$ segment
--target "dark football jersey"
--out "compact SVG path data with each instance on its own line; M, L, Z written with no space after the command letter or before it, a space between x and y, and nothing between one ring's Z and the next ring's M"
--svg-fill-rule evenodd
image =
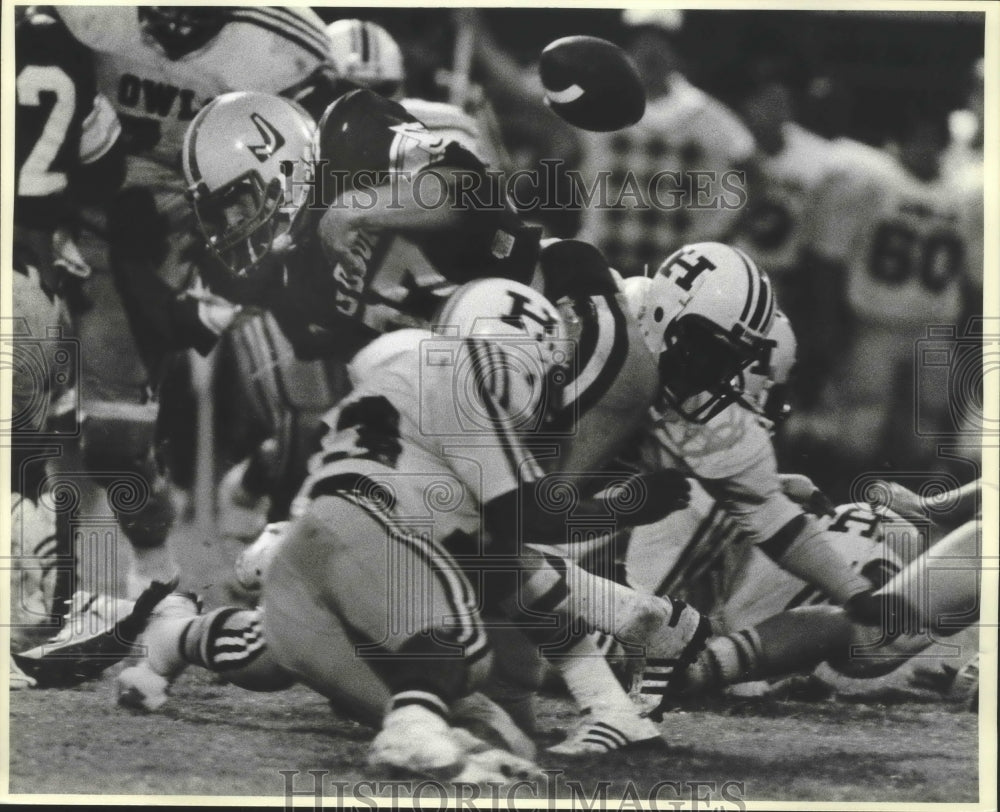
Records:
M313 358L333 355L348 358L379 334L399 327L426 324L447 292L457 284L483 277L502 277L529 283L539 255L539 229L525 225L505 198L480 206L470 199L463 208L461 224L446 231L418 232L397 231L371 237L372 250L362 274L352 275L339 264L331 268L314 236L323 209L310 214L298 250L283 268L270 271L271 282L258 302L273 312L300 357ZM364 89L347 93L330 106L319 124L319 193L327 204L346 191L361 191L360 199L390 181L394 173L411 173L411 177L439 166L462 170L488 183L485 166L471 152L428 131L400 105Z
M90 52L73 38L61 22L43 13L30 13L17 24L15 37L16 87L15 150L16 184L15 224L29 228L49 229L62 217L65 192L71 188L74 171L81 165L95 161L108 151L118 137L120 129L115 113L96 94L95 75Z

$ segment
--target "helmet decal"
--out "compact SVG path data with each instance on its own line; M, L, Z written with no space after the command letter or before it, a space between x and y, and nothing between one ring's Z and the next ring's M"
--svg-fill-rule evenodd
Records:
M277 129L266 119L260 114L255 112L249 117L260 134L263 141L259 144L246 145L252 154L262 163L266 161L285 144L285 139Z

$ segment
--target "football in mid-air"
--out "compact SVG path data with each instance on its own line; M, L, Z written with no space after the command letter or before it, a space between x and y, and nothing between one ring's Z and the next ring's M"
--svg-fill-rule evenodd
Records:
M551 43L542 51L539 67L540 77L546 93L545 100L548 106L567 122L587 131L610 132L635 124L644 114L646 101L643 85L635 65L621 48L604 39L583 35L561 38Z

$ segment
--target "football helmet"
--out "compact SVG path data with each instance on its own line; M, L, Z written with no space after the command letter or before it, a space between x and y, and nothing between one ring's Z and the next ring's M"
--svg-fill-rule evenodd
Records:
M292 100L259 92L233 92L220 95L200 111L189 126L185 136L182 158L188 196L208 248L233 275L244 276L261 261L279 238L291 235L294 217L307 200L313 175L313 139L315 124L307 112Z
M221 30L227 21L228 13L226 9L218 7L180 6L139 6L137 10L140 28L144 36L156 44L170 60L177 60L207 45Z
M333 61L340 77L390 98L397 96L401 90L405 76L401 49L390 33L376 23L357 19L343 19L330 23L326 30L331 43L331 50Z
M767 338L768 347L763 358L743 373L743 381L736 384L742 388L743 394L741 401L750 408L777 426L789 416L791 408L788 402L788 385L796 359L797 341L789 319L778 310Z
M464 339L468 348L468 369L455 380L462 391L456 391L457 402L461 408L483 401L483 394L488 391L495 403L499 403L518 426L537 426L557 404L559 393L567 378L566 367L570 359L564 323L556 307L540 293L523 284L499 278L488 278L461 285L446 301L435 323L434 331L440 335Z
M666 259L644 291L638 314L641 329L649 350L657 355L664 405L671 407L688 421L705 423L741 396L734 383L748 366L762 360L767 347L767 335L774 320L775 302L770 282L745 253L722 243L706 242L685 246Z

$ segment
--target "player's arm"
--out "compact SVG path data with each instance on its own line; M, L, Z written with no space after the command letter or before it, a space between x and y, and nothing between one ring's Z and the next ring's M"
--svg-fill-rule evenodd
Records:
M387 183L346 191L333 202L320 221L318 233L326 255L330 263L342 262L352 273L363 273L371 256L372 242L368 237L386 231L423 235L461 228L468 218L475 215L475 203L465 195L472 191L486 195L484 167L474 155L455 142L440 146L430 162L411 171L392 172Z
M778 476L773 449L769 442L757 456L740 471L721 479L699 479L707 491L718 500L738 525L761 550L785 570L818 588L837 603L844 604L859 594L872 592L872 584L863 576L852 569L851 563L840 549L835 535L830 533L819 517L809 513L789 498Z
M81 126L79 160L68 174L69 192L78 201L91 204L107 202L120 187L124 179L126 150L120 122L112 106L105 96L97 94L92 101L91 108Z

